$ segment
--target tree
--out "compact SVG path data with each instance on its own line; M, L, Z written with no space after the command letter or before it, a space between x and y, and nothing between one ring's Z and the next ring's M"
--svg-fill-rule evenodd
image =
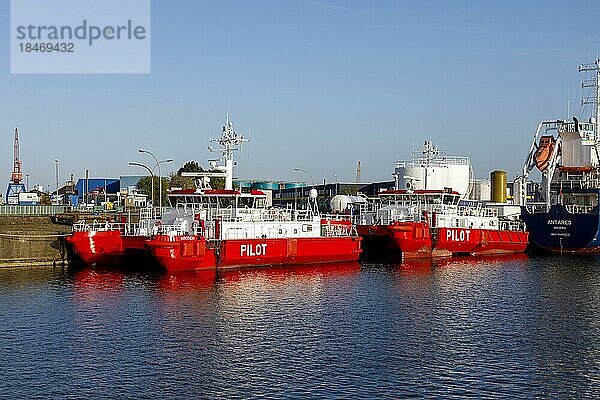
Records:
M184 177L176 173L174 173L169 176L170 181L169 186L170 188L195 189L196 187L194 178L190 177Z
M195 179L192 177L185 177L181 175L185 172L203 172L204 170L197 162L192 160L187 162L181 167L178 170L176 174L171 174L169 178L169 188L196 189Z
M359 185L341 185L339 192L339 194L346 195L357 195L359 187Z
M212 177L211 180L210 184L213 189L224 189L225 185L225 179L221 177ZM211 170L211 172L217 172L219 171Z
M186 162L182 167L180 167L176 174L172 174L169 179L170 179L169 186L171 188L179 187L185 189L196 189L195 179L191 177L185 177L181 175L185 172L202 172L206 171L194 160ZM211 187L214 189L223 189L225 185L225 181L224 178L211 178ZM212 170L209 172L217 172L219 171Z
M51 199L49 194L45 193L43 193L40 197L40 205L51 205Z
M203 172L204 170L197 162L192 160L187 162L181 167L179 169L177 172L177 175L181 176L183 172Z
M138 182L136 186L139 192L148 196L148 201L151 201L152 197L154 197L154 205L159 205L159 190L160 192L159 177L154 175L154 196L152 196L152 180L150 176L145 176ZM162 177L162 204L168 204L168 199L167 195L170 182L168 178Z

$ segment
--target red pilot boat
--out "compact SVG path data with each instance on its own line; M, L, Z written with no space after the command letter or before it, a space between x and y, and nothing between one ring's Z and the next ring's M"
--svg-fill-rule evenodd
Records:
M229 209L207 208L196 214L195 222L190 230L181 229L178 225L161 226L161 232L145 243L155 260L168 271L205 270L273 265L322 263L358 260L361 250L360 241L349 219L336 219L320 216L312 210L302 210L259 208L242 208L235 206ZM240 199L241 193L236 192L229 194L222 194L217 197L220 201L228 199L235 203Z
M373 250L380 251L399 250L405 260L425 256L480 255L518 253L525 251L528 244L528 234L525 230L525 224L516 217L499 216L499 208L488 206L478 201L465 200L463 194L446 187L446 183L456 185L464 193L468 190L470 178L470 164L467 157L449 157L444 154L440 156L438 149L427 141L422 151L424 156L410 162L397 162L395 174L396 180L396 189L380 193L376 198L370 199L366 205L361 206L357 218L357 231L364 240L365 251ZM403 185L407 189L400 189Z
M74 224L72 234L64 237L69 249L82 261L88 265L109 265L122 264L134 260L144 259L150 260L149 255L145 247L145 241L149 239L156 228L157 219L152 208L141 209L139 223L123 222L100 222L96 221L89 223L82 221Z
M233 166L233 151L238 150L241 143L248 140L234 130L228 119L220 137L217 141L221 147L214 151L223 152L225 166L212 165L214 172L184 173L184 175L195 177L200 184L197 190L173 190L169 195L176 206L187 210L192 219L181 218L172 224L162 224L156 234L146 241L146 246L156 261L168 271L205 270L246 267L357 261L361 251L361 239L356 233L349 216L328 216L319 214L316 201L316 190L311 190L308 209L302 210L266 207L267 195L260 191L242 193L232 188ZM225 177L225 190L212 190L209 182L212 177Z

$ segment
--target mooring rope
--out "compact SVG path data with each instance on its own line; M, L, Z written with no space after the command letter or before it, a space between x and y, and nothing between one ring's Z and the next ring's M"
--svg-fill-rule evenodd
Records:
M68 234L59 234L37 235L26 235L6 234L0 233L0 237L12 238L19 239L43 239L52 238L65 237L70 235L70 233Z

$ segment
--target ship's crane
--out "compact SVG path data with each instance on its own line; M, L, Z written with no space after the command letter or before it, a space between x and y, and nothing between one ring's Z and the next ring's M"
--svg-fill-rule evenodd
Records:
M13 169L6 193L6 202L9 204L19 204L19 193L26 192L26 188L23 182L22 166L20 158L19 132L18 128L15 128L14 135L14 160Z

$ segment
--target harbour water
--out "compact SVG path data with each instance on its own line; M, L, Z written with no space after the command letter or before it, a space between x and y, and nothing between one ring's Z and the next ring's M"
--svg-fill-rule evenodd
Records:
M156 272L87 269L67 271L58 269L0 270L0 397L17 398L239 398L405 398L409 397L588 398L597 396L600 383L600 257L528 257L521 255L505 258L467 258L399 265L387 262L225 272L220 275L189 273L171 276Z

